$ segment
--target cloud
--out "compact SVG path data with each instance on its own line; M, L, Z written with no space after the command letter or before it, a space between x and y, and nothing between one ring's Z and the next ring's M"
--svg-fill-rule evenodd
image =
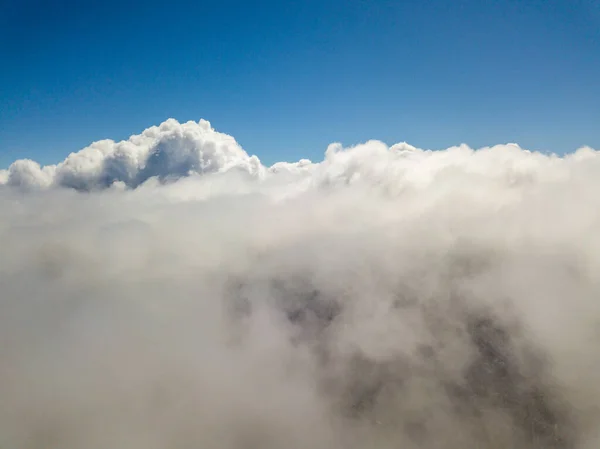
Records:
M111 140L98 141L76 153L72 153L61 163L41 169L38 165L30 161L17 161L9 169L7 184L30 188L48 187L52 186L67 187L83 191L97 190L109 187L115 183L123 183L128 187L135 188L149 179L154 178L164 181L181 178L192 174L202 174L233 170L241 170L256 176L260 175L261 165L256 157L249 157L232 137L215 131L207 121L179 123L172 118L159 125L146 129L142 134L131 136L127 141L115 142Z
M42 167L32 160L17 160L6 170L0 171L0 185L31 189L70 188L80 191L97 191L112 187L131 189L138 188L146 183L163 185L187 178L199 179L216 174L244 180L244 185L257 189L304 190L315 187L324 188L331 185L361 183L390 189L432 183L435 178L453 170L459 170L470 176L485 176L488 180L500 177L512 177L512 182L528 182L527 179L538 176L562 176L569 166L580 160L598 161L597 152L587 146L564 158L525 151L514 144L502 145L474 150L464 145L441 151L429 151L418 149L406 143L401 143L390 146L374 140L347 149L336 143L328 147L323 161L316 163L303 159L297 162L278 162L270 167L263 166L257 157L248 155L232 136L215 131L207 121L180 123L172 118L124 141L101 140L69 156L59 164ZM211 183L218 177L212 176Z
M23 159L15 162L10 166L6 174L3 178L8 185L26 188L48 188L53 184L53 180L55 173L55 166L50 166L42 167L35 161L27 159Z
M347 148L331 144L321 162L281 162L267 168L245 153L233 138L214 131L207 122L179 124L172 120L123 142L99 141L54 167L41 167L33 161L18 161L0 175L0 319L0 445L13 448L61 447L66 449L208 447L219 449L270 448L505 448L589 449L599 447L600 355L598 348L600 241L600 154L588 147L561 158L529 152L513 144L474 150L463 145L442 151L424 151L403 143L389 147L375 140Z

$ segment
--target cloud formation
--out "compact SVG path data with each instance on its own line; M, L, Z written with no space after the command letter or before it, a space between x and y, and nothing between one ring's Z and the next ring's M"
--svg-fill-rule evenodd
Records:
M403 143L389 147L375 140L349 148L331 144L321 162L278 163L266 168L230 137L214 131L207 122L179 124L172 119L124 142L100 141L51 168L20 160L0 174L0 428L0 445L13 448L159 449L177 447L210 447L218 449L277 448L507 448L593 449L600 443L598 323L600 319L600 232L600 154L586 147L564 157L532 153L511 144L476 150L463 146L428 152Z
M390 188L431 182L446 171L461 170L470 176L510 177L512 183L525 182L532 177L549 175L558 176L579 160L597 161L597 152L589 148L582 148L564 159L523 150L516 145L503 145L473 150L464 145L434 152L421 150L403 142L389 147L380 141L371 141L346 149L339 144L333 144L328 147L323 161L315 163L305 159L295 163L279 162L270 167L264 167L256 156L249 156L231 136L215 131L207 120L181 124L172 118L157 126L151 127L125 141L102 140L70 155L62 163L42 167L33 160L17 160L6 170L0 171L0 185L29 189L70 188L80 191L96 191L112 187L136 188L146 183L167 184L189 177L204 177L211 174L227 174L263 185L277 184L281 187L296 184L298 188L318 185L322 187L338 184L369 183L379 186L383 183Z
M249 157L232 137L215 131L206 120L181 124L175 120L170 119L157 126L149 127L139 135L133 135L127 141L115 142L111 140L102 140L68 156L64 161L56 165L41 168L38 163L28 160L21 160L14 163L8 170L8 178L5 182L10 185L31 188L58 186L84 191L96 190L109 187L115 183L122 183L132 189L154 177L163 182L194 174L205 174L240 169L254 176L260 175L261 164L256 157Z

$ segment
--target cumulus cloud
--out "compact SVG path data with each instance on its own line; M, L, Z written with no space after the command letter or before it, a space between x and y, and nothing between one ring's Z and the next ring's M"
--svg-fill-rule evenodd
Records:
M31 188L56 186L68 187L83 191L97 190L109 187L115 183L121 183L133 189L153 177L163 182L187 176L191 174L204 174L238 169L259 177L262 167L257 158L248 156L232 137L215 131L207 120L180 124L176 120L170 119L160 125L147 128L142 134L131 136L127 141L115 142L111 140L101 140L69 156L58 165L41 168L33 161L16 161L8 170L7 184Z
M349 148L331 144L321 162L278 163L266 168L228 136L214 131L207 122L181 124L170 120L124 142L100 141L50 168L19 160L0 176L0 445L13 448L134 448L211 447L218 449L275 448L520 448L593 449L600 443L598 323L600 319L600 233L600 154L587 147L562 158L529 152L513 144L474 150L463 145L442 151L423 151L403 142L389 147L375 140Z
M49 188L53 183L53 179L55 172L55 166L48 166L42 167L36 162L29 159L23 159L14 162L9 168L4 176L0 178L0 183L3 178L8 185L29 188Z

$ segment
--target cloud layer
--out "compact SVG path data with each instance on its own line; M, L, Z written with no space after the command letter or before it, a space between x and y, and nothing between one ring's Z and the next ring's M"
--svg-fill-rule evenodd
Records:
M598 348L600 244L600 153L586 147L564 158L533 153L511 144L476 150L463 146L435 152L372 141L349 148L331 144L321 162L278 163L266 168L228 136L214 131L206 121L181 124L172 119L124 142L99 141L55 166L41 167L33 161L16 161L0 178L0 446L15 448L158 449L178 447L210 447L218 449L277 448L509 448L597 449L600 439L600 352Z

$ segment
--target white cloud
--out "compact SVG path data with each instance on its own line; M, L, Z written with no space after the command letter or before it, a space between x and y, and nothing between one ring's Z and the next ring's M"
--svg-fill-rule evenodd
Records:
M563 158L529 152L511 144L474 150L462 145L442 151L424 151L403 143L389 147L376 140L349 148L330 145L322 162L281 162L267 168L243 151L233 138L213 131L207 122L179 124L170 120L124 142L99 141L52 168L19 160L0 176L0 290L0 445L13 448L43 448L50 444L67 449L209 447L217 449L266 448L493 448L497 447L587 449L598 447L600 393L597 336L600 257L600 154L587 147Z
M8 184L32 187L62 186L84 191L106 188L116 182L121 182L130 187L135 187L154 177L163 180L176 179L194 173L204 174L237 169L259 176L262 168L257 158L248 156L232 137L215 131L207 121L179 123L172 118L159 125L147 129L140 135L134 135L126 141L116 142L109 140L98 141L76 153L72 153L60 164L41 171L29 162L17 161L9 169Z
M35 161L27 159L23 159L15 162L10 166L7 172L7 176L4 177L8 185L26 188L46 188L52 185L55 172L55 166L48 166L42 167Z
M14 162L8 170L0 172L0 184L32 188L67 187L82 191L100 190L115 184L134 189L147 182L163 184L186 178L198 179L210 174L233 174L255 180L254 184L243 181L246 188L261 189L297 192L316 187L323 188L334 185L367 184L392 191L402 188L423 186L452 171L461 171L473 177L481 176L503 182L506 176L513 182L526 182L537 176L564 176L576 161L598 164L598 152L587 146L564 158L525 151L514 143L475 150L463 145L442 151L425 151L404 143L388 146L375 140L347 148L335 143L328 147L323 162L314 163L305 159L298 162L278 162L270 167L264 167L256 156L249 156L231 136L215 131L207 121L179 123L171 118L160 125L149 128L125 141L102 140L70 155L62 163L41 168L35 161L23 160ZM586 170L581 162L575 169Z

